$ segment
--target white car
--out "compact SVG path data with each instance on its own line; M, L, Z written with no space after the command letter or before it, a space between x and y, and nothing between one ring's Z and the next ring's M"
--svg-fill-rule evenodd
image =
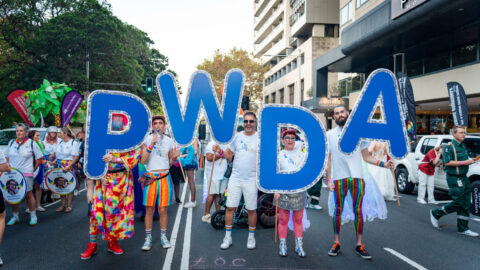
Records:
M414 190L415 186L419 181L418 165L428 151L440 145L445 145L449 143L453 140L453 136L449 135L425 135L420 140L416 147L414 152L409 153L405 159L395 161L395 173L399 192L409 194ZM480 163L477 163L470 165L467 175L472 187L472 212L478 215L480 214L479 204L480 206ZM473 135L467 135L465 141L469 157L472 159L480 154L480 137ZM448 191L448 185L446 181L446 174L441 166L435 169L434 184L435 188L439 190Z
M14 128L7 128L9 129L4 129L0 130L0 151L4 152L5 154L8 147L8 145L11 140L16 138L16 129ZM41 139L42 141L45 137L47 128L38 128L34 127L29 129L29 131L32 130L38 130L40 133Z

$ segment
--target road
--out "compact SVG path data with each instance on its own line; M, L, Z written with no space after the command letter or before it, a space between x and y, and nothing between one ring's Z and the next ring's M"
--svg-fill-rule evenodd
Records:
M86 261L80 260L80 253L84 251L88 243L88 227L87 206L85 202L85 192L74 198L74 211L70 213L55 213L58 204L49 205L46 212L38 214L39 224L33 227L28 225L28 214L24 214L25 204L21 207L21 224L6 227L3 244L0 248L5 269L216 269L479 269L478 254L480 239L463 236L456 233L456 216L453 214L443 218L440 223L445 224L441 232L430 226L428 212L434 206L417 204L415 195L401 195L401 207L394 202L387 202L389 212L387 221L366 222L364 232L364 244L373 257L371 261L362 260L355 252L354 228L352 223L344 225L341 232L341 253L336 257L330 257L326 254L333 243L332 230L332 222L326 210L320 211L308 210L308 217L312 226L304 232L304 248L307 253L307 258L300 258L294 252L294 243L292 231L287 237L289 255L285 258L278 257L278 246L274 242L274 229L266 229L259 226L256 233L257 249L247 251L246 244L248 230L243 228L233 230L233 246L226 251L219 248L224 235L224 230L216 230L208 224L200 222L205 207L199 203L195 209L185 209L176 204L169 207L168 236L174 246L168 250L161 248L159 237L160 232L158 220L154 222L153 236L154 240L152 251L141 252L144 236L143 221L136 220L134 238L119 242L125 253L119 257L106 252L106 241L99 240L99 247L97 255ZM480 219L473 216L469 226L474 231L480 231ZM328 193L324 188L321 199L321 203L326 209ZM201 181L197 181L197 198L201 198L202 190ZM183 184L181 190L182 201L185 201L188 192ZM448 196L440 192L436 192L436 199L448 200ZM7 221L11 216L11 208L7 206Z

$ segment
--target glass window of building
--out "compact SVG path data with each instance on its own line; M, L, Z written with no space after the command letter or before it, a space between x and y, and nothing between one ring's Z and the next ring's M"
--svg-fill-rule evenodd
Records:
M477 45L478 44L474 43L472 44L468 44L454 48L452 52L452 65L455 66L461 65L476 61L477 59Z
M265 96L265 104L268 104L269 102L269 96L267 96L269 95Z
M293 105L294 103L294 84L290 85L289 86L289 103Z
M411 77L421 75L423 72L423 65L421 60L416 61L408 62L406 65L406 69L407 75Z
M356 0L356 8L357 8L361 7L364 3L368 2L368 0Z
M275 104L276 102L276 93L272 93L271 98L271 103Z
M446 51L425 59L425 73L428 73L448 68L450 67L450 51Z
M352 19L353 16L352 3L351 1L343 7L340 11L340 25L343 25Z
M279 103L282 104L284 103L284 89L280 89L282 90L279 90Z

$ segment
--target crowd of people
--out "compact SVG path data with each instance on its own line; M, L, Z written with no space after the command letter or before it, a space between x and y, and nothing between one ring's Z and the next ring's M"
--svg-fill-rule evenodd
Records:
M91 206L89 225L89 240L86 251L81 254L81 259L90 259L97 251L97 235L108 242L108 251L118 255L124 253L117 240L134 237L134 169L140 162L146 169L137 179L143 189L140 198L145 209L145 241L141 248L145 252L152 249L154 239L152 235L153 217L157 209L159 216L161 246L166 249L171 247L167 234L168 215L166 208L174 203L182 204L179 198L179 184L184 181L189 184L190 196L188 202L183 203L183 208L196 207L195 171L199 165L200 144L197 137L191 146L179 148L167 133L167 122L163 116L153 116L152 121L152 132L138 148L122 153L107 153L102 159L109 169L102 179L86 179L86 197ZM340 249L340 230L342 224L351 220L355 224L356 240L355 251L364 259L372 259L363 242L364 220L385 219L387 215L385 200L395 200L394 187L391 170L394 166L393 160L387 158L386 144L362 142L358 150L348 156L338 149L338 142L350 112L343 106L336 106L333 116L337 126L327 133L329 152L325 180L329 190L328 209L333 221L333 244L327 255L338 256ZM228 249L232 244L232 234L234 211L239 206L242 196L248 215L248 236L246 244L247 249L256 249L255 235L257 219L257 202L258 190L256 182L258 136L256 115L252 112L246 112L243 117L243 131L237 133L230 144L220 145L211 140L205 148L205 181L209 182L202 222L211 222L212 205L219 211L220 196L227 190L225 221L225 235L219 248ZM80 132L75 136L69 128L48 127L45 139L41 142L39 131L29 131L25 124L16 124L16 138L10 142L5 156L0 152L0 170L10 172L12 167L17 169L25 176L27 210L30 214L30 225L38 224L37 211L45 211L41 204L45 173L53 169L76 175L77 182L83 179L84 133ZM469 183L465 176L469 165L474 162L468 159L463 141L465 134L464 127L453 127L454 142L444 148L436 148L426 154L420 165L419 203L425 203L425 191L427 191L429 203L436 203L433 194L433 173L438 166L444 165L453 202L430 212L433 227L439 228L438 221L445 214L458 212L458 231L469 236L479 236L468 229ZM306 191L290 194L274 194L274 200L278 202L278 214L279 256L287 256L287 246L288 222L292 219L295 241L295 253L302 258L307 255L303 245L303 231L308 225L305 208L320 209L319 200L322 180ZM278 154L279 171L287 173L297 171L303 164L309 150L298 141L299 135L295 129L283 127L280 134L282 147ZM71 193L60 196L61 204L56 212L73 212L72 198L79 190L75 189ZM112 131L125 129L124 115L112 115ZM0 193L0 243L5 224L5 205ZM19 224L19 204L12 204L12 216L6 225Z

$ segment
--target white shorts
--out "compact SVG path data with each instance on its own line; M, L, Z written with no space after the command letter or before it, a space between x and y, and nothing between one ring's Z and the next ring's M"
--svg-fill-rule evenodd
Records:
M241 180L230 179L228 183L227 200L227 204L226 202L227 207L237 207L239 204L243 193L246 210L256 210L257 206L257 198L258 192L255 180L251 181L247 181Z
M227 188L228 180L228 179L223 178L225 179L218 180L220 179L212 179L210 187L210 193L208 194L223 194L226 188Z
M33 177L25 177L26 183L26 191L28 192L33 190L33 185L34 181Z

